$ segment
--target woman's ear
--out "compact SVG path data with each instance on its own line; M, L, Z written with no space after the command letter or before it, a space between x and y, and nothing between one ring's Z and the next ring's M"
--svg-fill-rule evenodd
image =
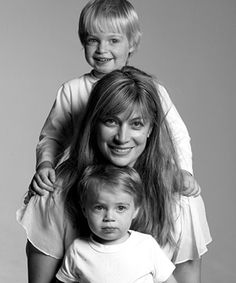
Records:
M147 138L149 138L150 134L151 135L153 127L151 125L150 127L147 134Z
M85 218L87 218L86 210L85 206L81 206L81 209Z

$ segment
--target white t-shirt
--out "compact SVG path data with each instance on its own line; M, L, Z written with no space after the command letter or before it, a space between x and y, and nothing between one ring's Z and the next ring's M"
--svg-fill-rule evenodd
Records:
M169 278L175 268L172 262L169 260L153 237L152 236L134 231L130 231L130 236L124 243L113 245L103 245L91 239L76 239L69 248L66 253L62 266L57 274L57 278L63 282L74 282L87 283L91 282L96 283L151 283L164 282Z

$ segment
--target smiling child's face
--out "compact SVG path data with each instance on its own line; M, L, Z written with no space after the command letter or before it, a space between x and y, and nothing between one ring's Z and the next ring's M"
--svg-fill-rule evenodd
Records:
M100 32L98 31L88 35L85 44L85 56L88 63L95 71L96 75L101 76L105 74L109 73L114 70L119 69L126 65L130 54L133 50L126 35L122 33L116 32Z

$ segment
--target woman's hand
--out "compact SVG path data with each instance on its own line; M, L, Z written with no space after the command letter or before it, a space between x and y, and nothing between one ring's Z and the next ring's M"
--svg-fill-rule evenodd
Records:
M186 170L182 170L183 180L183 187L182 195L187 196L192 196L196 197L196 196L200 195L201 191L201 189L199 185L192 175L187 171Z

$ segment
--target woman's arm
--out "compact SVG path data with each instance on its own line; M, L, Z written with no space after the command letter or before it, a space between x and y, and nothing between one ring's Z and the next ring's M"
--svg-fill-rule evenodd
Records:
M179 264L176 265L176 269L174 270L173 274L176 279L178 283L201 283L201 258L199 259L189 261Z
M28 261L28 282L31 283L51 283L55 277L55 275L61 263L61 260L48 256L44 254L37 249L28 241L26 246L26 250Z

